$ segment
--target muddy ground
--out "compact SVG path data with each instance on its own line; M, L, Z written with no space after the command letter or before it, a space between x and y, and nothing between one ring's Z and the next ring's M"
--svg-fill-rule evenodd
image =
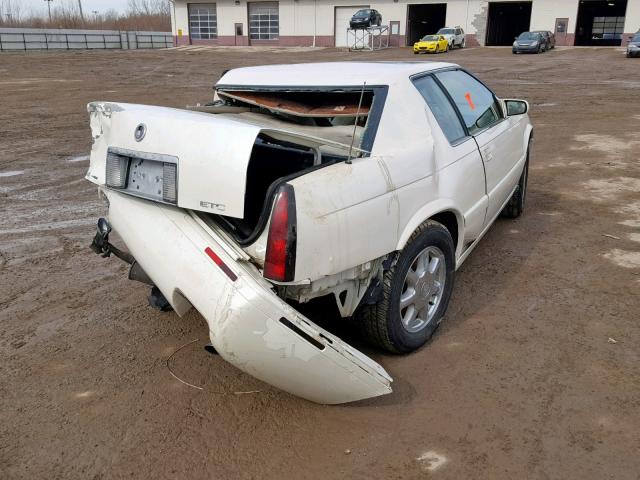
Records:
M201 315L193 312L183 318L147 307L147 287L128 281L122 262L97 257L88 248L97 218L106 213L93 185L84 180L90 141L85 103L96 99L178 106L210 99L211 87L223 70L243 65L349 59L416 60L407 48L376 53L224 50L0 54L0 478L13 478L384 478L488 478L637 479L640 471L640 134L640 60L626 59L618 49L561 49L537 56L512 56L509 49L468 49L439 56L473 70L502 96L529 99L536 138L526 213L517 221L499 220L460 271L447 317L430 344L413 355L394 357L366 347L330 309L318 308L315 314L384 366L395 379L393 395L345 406L320 406L286 394L251 378L203 349L208 333ZM168 372L167 359L176 375L204 389L198 390L180 383Z

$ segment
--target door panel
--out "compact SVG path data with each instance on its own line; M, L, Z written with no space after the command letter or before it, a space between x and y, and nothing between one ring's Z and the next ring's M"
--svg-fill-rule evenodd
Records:
M414 85L425 101L425 110L429 119L430 129L435 138L434 146L438 167L442 171L447 170L439 176L440 197L454 199L464 218L464 243L474 240L479 234L484 226L487 203L484 166L476 143L466 132L459 116L442 87L431 74L413 79Z
M475 135L475 138L481 153L485 168L487 193L489 201L486 218L486 222L492 221L498 214L502 206L517 183L517 175L514 181L514 171L522 151L522 135L517 138L509 120L503 120L494 126ZM515 145L515 140L519 140L520 145Z
M493 93L477 79L462 70L451 70L435 74L437 78L448 92L460 115L468 132L474 137L482 157L485 172L486 190L488 201L485 224L493 220L515 186L512 173L522 155L522 134L516 134L517 122L516 117L505 117L502 106Z

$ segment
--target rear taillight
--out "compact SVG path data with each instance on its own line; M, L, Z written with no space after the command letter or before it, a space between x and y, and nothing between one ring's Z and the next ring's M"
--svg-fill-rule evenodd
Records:
M269 228L264 268L264 277L277 281L285 282L294 280L295 270L296 244L296 218L294 190L291 186L285 184L277 191Z

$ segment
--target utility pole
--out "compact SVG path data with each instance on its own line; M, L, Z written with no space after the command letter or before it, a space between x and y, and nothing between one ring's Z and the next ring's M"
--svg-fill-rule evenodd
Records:
M80 0L78 0L78 4L80 17L83 22L84 22L84 19L82 5L82 1Z
M51 22L51 2L54 0L44 0L46 1L48 6L48 10L49 22Z

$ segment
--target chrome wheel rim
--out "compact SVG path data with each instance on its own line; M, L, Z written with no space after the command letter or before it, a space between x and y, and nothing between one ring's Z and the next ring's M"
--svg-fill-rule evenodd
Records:
M430 246L420 252L414 259L405 277L399 304L399 312L403 327L410 333L414 333L423 329L431 323L443 297L446 278L446 263L444 254L438 247Z

